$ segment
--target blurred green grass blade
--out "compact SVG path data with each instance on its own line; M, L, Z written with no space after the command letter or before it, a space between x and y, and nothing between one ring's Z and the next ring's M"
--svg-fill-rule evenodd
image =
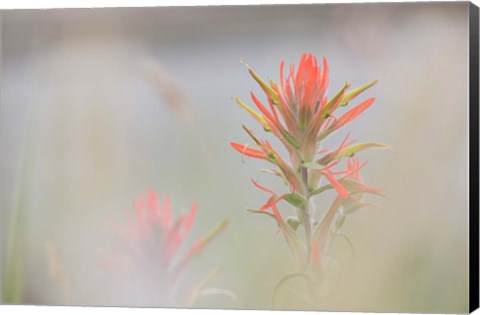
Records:
M7 226L2 227L2 231L8 231L6 246L3 253L4 257L2 267L3 276L2 291L2 303L7 304L20 304L22 300L27 237L26 236L28 217L28 211L30 207L30 194L33 178L35 157L34 146L35 142L32 138L37 110L33 103L35 99L34 93L35 89L34 87L36 74L36 67L34 66L31 88L25 92L30 93L30 106L27 107L26 120L26 129L23 137L19 161L18 178L14 192L14 198L11 218Z

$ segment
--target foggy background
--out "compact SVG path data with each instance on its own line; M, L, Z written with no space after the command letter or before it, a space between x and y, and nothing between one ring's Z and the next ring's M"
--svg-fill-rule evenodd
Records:
M370 160L362 172L367 183L382 188L388 199L369 198L385 209L364 209L348 217L343 230L355 242L356 260L345 262L339 287L325 303L324 310L412 312L466 312L468 303L468 93L468 3L434 3L426 4L355 4L229 7L34 10L2 11L1 165L2 257L5 262L6 242L15 208L25 208L26 254L24 277L24 304L121 305L159 306L154 300L139 302L138 295L122 274L102 266L102 256L116 239L111 221L125 225L133 215L133 205L148 188L171 198L176 217L196 202L200 209L186 244L205 234L225 217L231 223L190 267L181 283L191 287L217 265L222 269L211 285L234 291L242 301L241 307L227 299L205 298L199 306L268 309L274 283L292 268L287 249L272 220L245 212L245 208L259 208L268 196L251 185L250 178L258 178L267 186L285 189L277 180L259 172L267 162L242 158L228 143L250 141L240 126L243 122L263 136L254 121L230 99L236 95L250 104L248 92L262 93L239 60L244 60L263 77L278 80L280 61L296 64L304 51L328 58L330 69L330 97L348 80L355 87L378 77L381 81L354 103L375 95L377 101L365 113L326 141L331 148L339 144L349 130L357 141L379 141L392 145L394 150L359 153L360 161ZM49 270L48 246L54 246L60 257L71 293L69 299ZM282 308L296 308L285 290L277 305ZM332 195L317 197L317 209L326 208ZM339 258L347 251L338 240ZM287 205L283 207L284 215L290 215Z

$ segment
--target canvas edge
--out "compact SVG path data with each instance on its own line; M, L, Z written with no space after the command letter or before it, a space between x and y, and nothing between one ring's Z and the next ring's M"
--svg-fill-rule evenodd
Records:
M470 190L469 243L470 250L469 255L469 312L475 311L479 306L479 60L479 9L474 3L470 2L469 7L469 72L469 89L470 111L469 115L470 135Z

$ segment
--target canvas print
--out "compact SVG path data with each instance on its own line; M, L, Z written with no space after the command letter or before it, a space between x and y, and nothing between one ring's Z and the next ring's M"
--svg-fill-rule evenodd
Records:
M442 3L388 3L34 10L6 10L1 12L1 218L2 304L54 305L390 312L468 313L472 284L469 271L469 63L469 24L472 7L468 2Z

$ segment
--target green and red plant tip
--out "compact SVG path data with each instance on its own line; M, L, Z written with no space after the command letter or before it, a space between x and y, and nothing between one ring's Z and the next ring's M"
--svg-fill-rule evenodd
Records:
M270 144L266 139L262 139L246 126L241 125L253 142L247 144L231 143L232 147L244 156L265 160L275 166L267 171L281 178L289 188L287 192L277 193L252 180L254 186L271 195L259 210L249 210L250 212L264 214L274 219L282 232L291 254L295 267L295 272L286 276L280 280L275 288L274 293L283 283L296 276L306 279L309 289L311 299L318 298L318 282L324 272L329 246L343 223L347 214L370 205L363 202L366 193L381 194L380 189L366 185L360 173L366 162L360 164L359 159L353 156L358 152L374 148L381 149L389 147L381 143L371 142L357 143L348 140L350 132L336 149L321 148L325 139L357 118L374 103L375 98L369 98L360 102L352 108L338 114L365 91L376 84L377 79L351 90L350 84L346 82L332 98L327 97L329 82L329 67L325 57L320 65L316 57L311 54L302 54L297 70L291 64L285 76L284 61L280 65L280 79L279 84L271 79L267 82L248 66L249 73L260 86L266 97L266 106L252 91L250 95L256 110L235 96L236 103L249 114L262 126L264 130L277 138L286 150L287 156L283 157ZM328 209L324 211L316 211L312 198L328 190L336 190L336 196ZM277 206L282 199L296 209L296 215L285 220ZM318 218L322 212L324 217Z

